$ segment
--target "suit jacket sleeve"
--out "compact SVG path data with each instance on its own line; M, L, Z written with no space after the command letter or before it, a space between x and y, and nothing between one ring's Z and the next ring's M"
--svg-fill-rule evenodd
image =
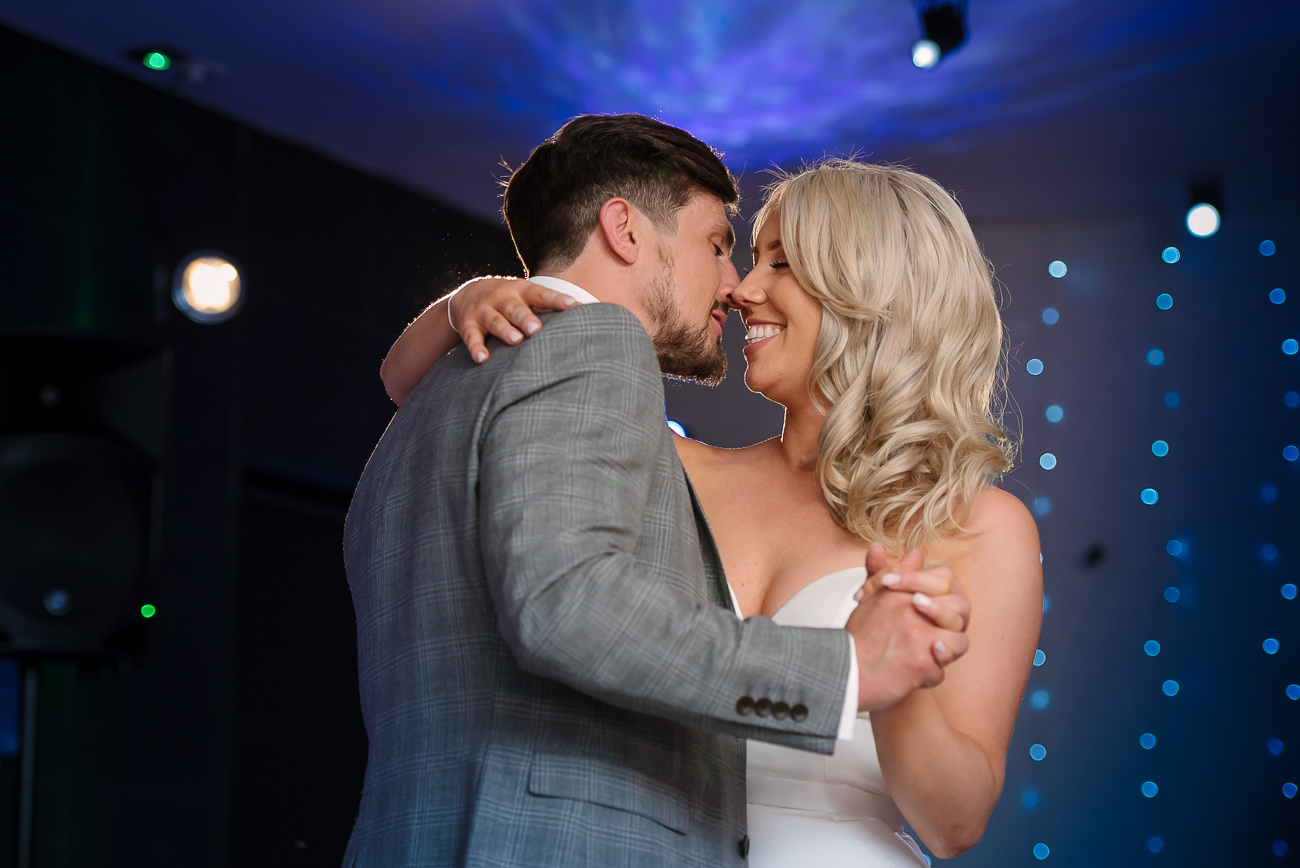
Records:
M740 622L734 615L685 592L633 552L646 534L690 502L664 497L654 474L664 475L663 449L673 450L663 415L663 390L653 349L637 319L621 307L600 303L550 317L545 328L502 362L510 367L496 382L479 424L477 465L482 556L501 632L523 670L561 682L611 704L740 735L831 752L842 709L851 645L844 631L778 627L763 617ZM764 697L806 707L807 719L757 717L737 710L741 696ZM701 574L686 579L703 582L699 556L690 561Z

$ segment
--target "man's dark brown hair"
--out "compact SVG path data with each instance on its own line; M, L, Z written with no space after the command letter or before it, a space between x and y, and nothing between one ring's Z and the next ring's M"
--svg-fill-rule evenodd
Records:
M580 116L567 123L538 147L507 181L503 211L526 274L563 271L577 259L598 220L601 206L610 198L624 197L660 227L674 232L676 213L696 191L714 195L733 210L738 199L734 180L715 151L683 130L638 114Z

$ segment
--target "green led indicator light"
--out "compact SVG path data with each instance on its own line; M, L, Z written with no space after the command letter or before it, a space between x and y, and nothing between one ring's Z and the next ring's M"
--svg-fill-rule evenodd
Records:
M161 52L153 51L145 54L142 60L143 65L150 69L158 71L165 71L171 67L172 62L169 56Z
M146 619L152 618L156 613L156 607L150 604L146 604L141 607L141 615Z

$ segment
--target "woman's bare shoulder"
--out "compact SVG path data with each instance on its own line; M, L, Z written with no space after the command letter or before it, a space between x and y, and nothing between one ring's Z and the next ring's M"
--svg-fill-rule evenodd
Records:
M969 532L944 539L927 554L928 559L952 562L969 559L1008 562L1038 560L1039 538L1036 524L1030 512L1018 498L1003 490L990 486L981 490L971 502L962 526Z
M1036 536L1037 532L1036 525L1029 511L1022 501L1007 491L989 485L981 490L971 503L968 522L972 530L979 532L987 530L999 530L1022 533L1031 532Z

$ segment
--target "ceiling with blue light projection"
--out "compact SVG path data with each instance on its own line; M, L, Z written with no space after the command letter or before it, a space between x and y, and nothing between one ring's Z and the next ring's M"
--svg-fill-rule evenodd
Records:
M1265 176L1267 163L1300 148L1290 45L1300 36L1300 3L1275 0L1243 6L1217 0L967 0L968 41L931 71L913 68L908 48L921 32L916 8L907 0L545 2L541 0L263 0L138 0L110 5L97 0L0 0L0 22L248 123L479 214L495 216L502 161L514 165L567 118L583 112L639 111L685 127L724 153L752 193L760 170L833 153L907 162L959 189L971 215L997 217L1161 207L1183 197L1188 174L1235 166L1240 196L1276 195L1278 179ZM149 73L125 57L128 48L172 45L191 54L190 72Z

